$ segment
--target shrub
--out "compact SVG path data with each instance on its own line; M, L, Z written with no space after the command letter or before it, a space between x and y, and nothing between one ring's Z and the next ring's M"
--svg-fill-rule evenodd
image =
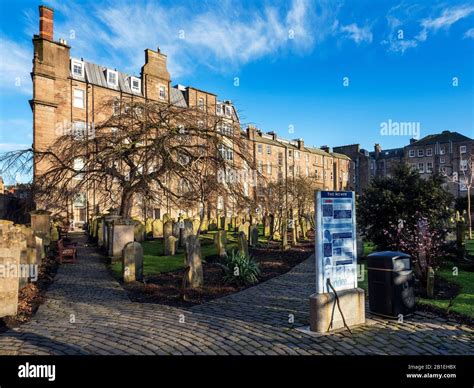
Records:
M256 283L260 274L260 270L257 262L251 257L234 250L227 258L224 266L223 266L225 274L223 279L228 283L242 285L247 285Z

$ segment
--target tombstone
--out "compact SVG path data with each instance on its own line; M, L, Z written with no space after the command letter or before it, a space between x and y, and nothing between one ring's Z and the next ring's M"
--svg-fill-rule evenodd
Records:
M183 227L180 232L180 242L181 242L180 246L184 246L189 236L193 235L193 224L191 220L188 219L183 221Z
M122 269L123 279L125 283L142 280L143 276L143 249L140 243L131 241L132 242L127 243L123 249L122 256Z
M215 219L211 218L209 221L209 223L208 230L211 231L217 230L217 224Z
M172 221L168 221L164 223L163 230L163 237L165 241L168 237L173 235L173 223Z
M115 262L122 257L122 253L123 249L129 242L133 242L135 237L135 226L132 224L127 224L121 223L117 219L111 227L112 233L111 235L112 237L110 244L111 248L111 252L109 255L114 263Z
M144 241L145 233L145 226L141 221L135 220L134 223L134 237L135 241L139 242L143 242Z
M247 257L249 256L248 241L246 236L244 232L242 231L241 230L238 234L237 238L238 248L238 253Z
M204 282L203 272L201 256L201 249L199 237L194 235L190 235L186 242L186 248L185 252L186 262L187 267L189 268L187 274L187 282L190 288L194 288L201 287Z
M153 223L154 219L150 218L147 218L145 222L145 235L146 239L152 239L153 237Z
M173 222L172 227L172 235L178 239L179 239L180 233L180 221L176 222Z
M227 240L226 235L226 231L224 230L221 230L217 231L214 237L214 243L217 249L217 253L220 258L224 258L227 257L226 246Z
M249 222L245 222L239 226L239 232L243 232L248 240L249 237L249 232L250 224Z
M263 222L263 233L265 237L270 237L271 235L270 218L270 216L265 216Z
M99 219L97 222L98 225L97 230L97 238L99 248L104 246L104 223L103 219Z
M156 219L153 221L152 228L152 235L154 239L163 237L163 223L160 219Z
M201 223L199 219L195 218L192 220L193 230L193 234L197 235L199 229L200 223Z
M0 278L0 317L16 315L18 303L18 294L20 286L19 271L20 265L22 260L22 256L26 254L26 240L19 228L14 226L10 221L0 220L0 264L3 274Z
M249 234L249 238L250 246L252 247L256 247L258 244L258 226L256 225L251 225L250 227Z
M114 222L120 220L121 217L117 214L116 214L110 213L112 214L108 214L104 217L105 223L105 247L107 254L109 257L113 257L113 228ZM119 257L121 257L121 251L123 247L123 245L120 250Z
M167 256L174 256L176 253L177 238L171 234L164 239L164 255Z
M39 235L41 237L46 237L49 241L50 237L50 217L51 213L45 210L39 210L30 212L31 218L31 227L35 234Z

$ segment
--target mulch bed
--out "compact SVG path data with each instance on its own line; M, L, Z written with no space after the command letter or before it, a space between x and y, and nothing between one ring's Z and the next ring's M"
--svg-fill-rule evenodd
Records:
M16 327L30 320L31 318L36 312L38 308L45 300L45 295L49 286L53 281L59 265L55 255L51 255L42 260L42 263L39 269L38 278L36 282L27 284L26 286L19 290L18 314L14 316L0 318L0 333L12 328Z
M187 307L199 304L240 291L251 286L239 286L225 283L223 279L223 270L218 264L218 258L209 256L203 264L204 280L204 287L196 289L186 289L184 299L182 293L182 282L184 274L184 269L144 277L146 283L136 282L123 285L132 300L136 302L147 303L155 303L181 307ZM302 242L286 251L282 251L278 242L270 242L266 245L250 250L250 254L259 264L261 273L258 284L287 272L295 266L308 258L314 251L314 245L312 241L312 236L308 236L308 241Z

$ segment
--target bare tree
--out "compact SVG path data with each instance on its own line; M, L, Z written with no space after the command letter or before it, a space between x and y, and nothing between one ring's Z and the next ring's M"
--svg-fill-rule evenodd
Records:
M45 149L32 148L0 155L0 163L3 168L15 174L33 168L35 172L34 182L35 198L42 206L63 211L76 196L92 192L93 198L87 199L103 209L108 206L117 206L122 217L130 218L135 197L160 199L167 195L175 200L189 200L189 192L204 182L198 172L205 171L206 190L201 190L200 200L208 199L212 185L208 183L217 181L217 171L229 168L230 161L224 157L223 147L232 147L236 159L250 160L241 144L243 140L239 129L223 133L219 130L222 118L199 108L182 108L171 104L131 101L117 108L117 99L108 99L98 109L105 119L92 127L76 127L64 128L53 143ZM191 189L185 192L178 190L178 186ZM238 187L232 186L233 193L237 193Z

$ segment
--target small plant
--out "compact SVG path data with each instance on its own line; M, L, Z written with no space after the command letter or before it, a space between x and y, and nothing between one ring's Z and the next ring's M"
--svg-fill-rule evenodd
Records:
M247 285L256 283L260 274L260 270L257 262L251 257L234 250L227 258L225 263L223 266L225 274L223 279L228 283L242 285Z

